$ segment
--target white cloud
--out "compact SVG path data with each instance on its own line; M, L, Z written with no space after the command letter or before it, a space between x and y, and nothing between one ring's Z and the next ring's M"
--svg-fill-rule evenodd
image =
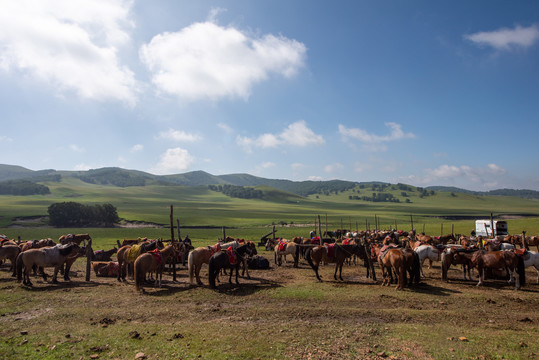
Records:
M415 138L415 134L411 133L405 133L402 129L402 125L392 122L388 122L384 124L391 129L390 133L386 135L379 135L371 134L362 129L356 128L348 128L341 124L338 125L338 130L341 135L342 140L350 142L356 140L362 143L365 150L374 151L383 151L387 150L387 142L395 141L405 139L411 139Z
M166 139L175 141L180 142L194 142L198 141L202 139L202 137L198 135L188 133L180 130L176 130L171 128L167 131L160 132L158 136L157 135L157 139Z
M314 176L309 176L307 179L311 181L321 181L324 179L320 176L312 175Z
M163 154L162 154L158 163L155 167L150 170L151 173L163 175L166 174L170 174L187 170L194 162L194 157L190 155L188 151L184 149L178 147L169 149Z
M475 168L465 165L457 166L444 164L434 169L424 169L425 176L412 175L400 178L399 181L407 182L418 186L437 185L472 186L486 188L491 188L497 185L501 176L508 172L497 164L489 164L484 168Z
M85 152L85 149L75 144L71 144L70 146L69 144L69 147L72 151L80 153Z
M239 136L237 138L237 144L242 147L248 152L251 152L253 147L266 148L274 148L282 145L303 147L311 145L324 144L325 142L324 138L320 135L315 134L307 125L304 119L291 124L279 134L262 134L256 138L252 138Z
M535 44L539 39L539 27L535 24L528 27L523 27L517 24L514 29L504 28L488 32L480 32L464 35L464 38L473 42L479 45L485 45L490 46L498 50L510 50L515 47L527 48Z
M143 150L144 148L145 147L141 144L137 144L133 146L130 150L131 153L139 152Z
M125 45L130 39L128 32L133 26L129 16L132 0L17 0L17 1L0 1L0 69L10 72L16 70L29 74L43 83L52 85L60 93L73 90L82 98L98 100L119 100L131 105L136 101L136 83L133 72L126 67L121 65L117 54L120 46Z
M0 135L0 140L1 142L5 142L9 141L9 142L13 141L13 139L7 136Z
M151 72L153 84L161 91L189 101L204 99L218 100L222 98L248 98L253 85L267 79L273 73L289 77L295 75L304 63L306 51L305 45L295 40L269 34L262 37L252 36L231 26L223 27L216 24L214 19L204 22L195 23L176 32L166 32L155 36L151 41L140 48L139 55L141 60ZM213 11L210 18L214 17L217 12Z
M218 123L217 126L226 133L228 134L232 134L234 131L230 126L224 123Z
M334 164L329 164L324 167L324 172L332 174L330 173L341 171L344 169L344 165L339 163L332 163Z
M74 170L77 171L86 171L91 169L94 168L90 166L83 163L75 165Z

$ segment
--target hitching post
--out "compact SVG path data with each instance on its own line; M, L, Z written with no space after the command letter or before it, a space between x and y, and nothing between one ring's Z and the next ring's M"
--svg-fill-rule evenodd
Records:
M92 241L91 237L88 241L88 243L86 249L86 256L87 260L86 267L86 281L90 281L91 267L91 260L93 252L92 247Z

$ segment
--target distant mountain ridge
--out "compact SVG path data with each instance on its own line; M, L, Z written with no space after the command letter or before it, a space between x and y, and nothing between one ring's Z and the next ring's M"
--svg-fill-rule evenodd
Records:
M155 175L141 171L124 169L116 167L109 167L84 171L59 171L51 169L34 171L20 166L0 164L0 182L18 180L27 180L35 182L50 181L60 181L61 177L74 177L88 183L121 187L138 186L143 186L152 184L194 186L223 185L246 186L253 187L262 185L302 196L323 192L344 191L362 184L387 184L379 181L363 182L356 182L341 180L315 181L296 181L264 178L246 174L213 175L201 170L171 175ZM539 199L539 192L532 190L501 189L484 192L472 191L455 187L431 186L425 189L437 191L483 195L515 196L530 199Z

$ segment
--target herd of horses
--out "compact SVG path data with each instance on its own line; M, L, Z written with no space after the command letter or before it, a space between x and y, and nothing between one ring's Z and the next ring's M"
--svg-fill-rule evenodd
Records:
M518 289L525 284L525 269L531 266L535 267L539 284L539 253L527 250L529 245L539 246L539 241L514 235L509 238L487 239L450 235L434 237L423 234L391 230L385 231L341 232L337 238L331 237L320 238L313 234L307 238L295 237L290 240L278 238L266 239L265 249L273 252L275 266L281 266L289 254L293 259L293 267L298 268L302 257L312 269L318 281L322 281L319 270L321 264L335 264L334 279L342 281L343 265L362 262L367 272L366 276L376 282L375 263L380 268L383 287L395 283L398 290L417 285L424 276L422 268L425 261L441 261L441 280L448 281L448 271L451 266L462 265L464 278L472 280L471 270L476 269L478 273L478 286L483 285L485 278L504 277ZM226 274L229 269L229 284L235 271L235 280L238 284L239 268L243 268L242 275L250 279L247 260L258 254L254 242L227 237L214 245L194 248L189 241L177 241L166 244L160 240L137 239L124 241L118 249L94 251L91 260L96 273L106 265L115 263L115 275L120 282L124 282L128 276L134 279L136 291L142 291L148 280L161 288L162 276L167 264L174 264L187 260L190 284L203 285L199 274L204 264L208 264L208 284L214 289L221 273ZM69 281L69 270L77 258L86 255L85 242L91 239L87 233L61 236L56 244L51 238L18 243L0 234L0 261L6 259L11 261L12 275L26 286L32 286L30 271L36 275L38 271L46 282L47 277L43 268L54 267L52 281L56 284L58 272L64 273L64 280ZM111 256L116 253L117 262L113 262Z

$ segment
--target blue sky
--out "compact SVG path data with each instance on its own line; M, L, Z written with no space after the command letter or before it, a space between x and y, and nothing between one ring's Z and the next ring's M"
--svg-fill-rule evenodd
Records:
M244 173L270 178L297 180L330 180L401 182L418 186L443 185L478 190L509 188L539 190L539 165L537 144L539 128L539 2L533 1L298 1L242 1L0 0L0 163L18 165L33 169L79 170L113 166L169 175L202 169L214 175Z

